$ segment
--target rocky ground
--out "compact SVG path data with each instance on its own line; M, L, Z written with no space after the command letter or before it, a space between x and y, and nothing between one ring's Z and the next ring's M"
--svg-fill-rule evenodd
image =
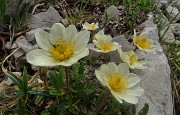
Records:
M144 32L147 37L153 40L158 48L156 54L149 54L138 50L136 51L142 60L143 59L148 60L148 69L144 70L132 70L142 78L141 85L145 89L145 94L141 97L139 102L136 106L138 111L144 106L144 102L149 104L149 111L148 115L173 115L174 104L176 104L176 114L180 113L178 107L180 107L178 103L174 98L171 81L171 71L166 54L166 46L162 46L159 39L164 39L168 43L173 43L175 40L175 44L180 44L180 0L167 1L169 0L158 0L158 14L154 14L150 12L146 14L141 14L139 22L136 23L138 30ZM26 61L25 54L30 50L38 48L35 39L35 33L41 28L47 31L51 28L54 23L60 22L67 26L71 22L68 20L69 12L80 12L74 5L74 1L68 2L63 2L61 1L54 5L42 2L39 2L40 5L36 7L32 10L30 19L28 21L26 31L11 41L5 40L5 45L6 51L10 52L13 49L20 47L18 51L13 54L14 64L15 68L20 64L24 64L30 66ZM98 22L100 26L100 29L104 27L106 32L114 37L113 40L119 43L124 51L130 51L136 48L129 43L131 43L130 39L133 33L124 23L123 25L124 19L122 17L124 9L124 6L120 5L116 6L112 5L105 9L107 14L115 20L113 20L106 24L102 24L104 19L105 14L106 13L102 12L103 8L97 8L98 4L95 6L89 6L89 8L95 7L94 11L87 9L87 13L90 13L94 12L93 17L94 15L93 21ZM8 2L8 7L7 14L13 15L14 9L16 5L13 0ZM117 52L113 52L110 56L112 61L118 62L120 61L118 57ZM161 25L156 23L156 19L155 15L159 15L159 19L161 19ZM32 66L32 71L37 71L38 67ZM87 19L90 14L86 14L83 18ZM77 26L81 26L81 22L78 20ZM34 4L33 1L29 3ZM76 21L75 19L70 21Z

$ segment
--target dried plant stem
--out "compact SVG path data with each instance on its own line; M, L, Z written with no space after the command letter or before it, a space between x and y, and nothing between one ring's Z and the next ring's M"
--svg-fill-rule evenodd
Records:
M69 80L68 67L65 67L66 80L66 87L68 95L71 96L70 91L69 84Z
M108 90L105 96L102 100L96 111L96 115L98 115L100 111L106 102L108 98L109 98L111 93L110 92L109 90Z

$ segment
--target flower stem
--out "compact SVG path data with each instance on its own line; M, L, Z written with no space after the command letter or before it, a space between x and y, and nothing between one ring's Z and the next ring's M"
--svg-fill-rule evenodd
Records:
M105 96L102 100L102 101L98 107L96 111L96 115L98 115L100 111L109 97L110 97L110 91L108 90Z
M66 80L66 87L68 95L71 97L69 85L69 80L68 67L65 67Z
M46 90L48 86L47 79L47 75L46 77L47 71L48 70L44 67L40 67L39 71L40 75L44 82L45 88Z

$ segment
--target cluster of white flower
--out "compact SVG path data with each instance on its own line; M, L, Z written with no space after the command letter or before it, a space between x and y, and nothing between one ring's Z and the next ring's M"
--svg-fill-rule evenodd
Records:
M49 33L42 30L38 31L35 35L37 43L41 49L36 49L31 51L27 53L26 57L28 62L34 65L39 66L55 66L59 65L64 66L71 66L79 60L89 54L89 49L93 50L97 52L107 53L113 51L118 50L121 59L124 63L117 65L113 62L106 64L101 65L100 70L95 70L95 74L99 81L105 86L107 86L115 98L121 103L123 102L122 100L126 101L126 102L134 104L138 102L137 96L140 96L144 94L144 90L139 86L137 85L140 81L140 77L137 75L129 72L129 68L132 69L144 69L148 68L145 65L147 62L143 60L139 61L138 56L134 51L124 52L121 50L121 46L116 42L112 42L112 36L104 34L104 30L100 30L94 37L93 43L88 44L90 37L90 32L87 30L94 30L98 28L98 24L90 23L92 24L86 23L82 25L84 30L78 32L74 25L70 25L66 28L60 23L55 23L52 27ZM156 46L146 38L141 36L142 35L137 36L135 30L134 32L133 43L141 50L148 52L155 52ZM88 45L90 47L87 47L87 43Z

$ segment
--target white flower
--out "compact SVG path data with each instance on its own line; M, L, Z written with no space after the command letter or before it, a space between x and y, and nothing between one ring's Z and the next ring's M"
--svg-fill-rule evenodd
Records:
M137 75L129 72L129 69L127 64L125 63L119 64L118 66L113 62L111 62L106 65L107 64L103 64L100 68L100 70L95 70L95 74L98 79L103 85L108 87L110 90L113 96L121 103L124 102L121 100L123 100L129 103L135 104L139 101L138 100L137 96L140 96L144 94L144 90L140 87L136 85L140 82L140 77Z
M157 48L157 46L153 45L153 42L142 36L143 33L137 36L136 30L134 30L134 34L133 39L134 44L141 50L145 51L146 52L154 52L154 54Z
M88 30L94 30L98 28L99 28L98 25L98 23L95 24L95 23L88 24L90 23L86 22L83 24L82 23L83 29Z
M94 35L94 39L96 40L102 35L104 35L104 30L103 29L98 32L98 33Z
M147 67L143 65L147 64L147 61L141 60L142 61L138 61L138 55L133 51L126 52L122 52L121 48L118 48L118 50L120 57L123 62L127 63L130 68L133 69L137 68L138 69L147 69Z
M26 58L27 56L27 61L32 64L38 66L57 66L55 65L69 66L75 63L80 59L88 55L89 53L89 51L87 47L86 47L89 40L90 35L89 31L86 30L78 32L77 31L76 27L74 25L70 25L70 26L66 28L60 23L55 23L52 27L50 31L50 33L46 32L43 30L41 30L36 33L35 32L35 36L37 43L42 49L36 49L31 51L27 53Z
M107 53L111 51L114 51L119 47L121 46L116 42L112 42L112 37L110 35L106 35L102 34L102 35L99 34L95 37L97 38L93 40L93 43L95 44L90 43L92 44L89 44L89 48L92 50L96 51L97 52Z

